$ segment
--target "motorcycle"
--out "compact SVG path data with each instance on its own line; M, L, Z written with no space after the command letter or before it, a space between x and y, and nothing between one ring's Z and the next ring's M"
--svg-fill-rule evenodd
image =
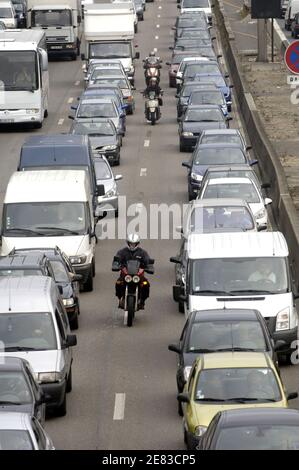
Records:
M147 87L148 86L151 79L154 78L156 79L156 83L159 84L160 80L160 74L161 64L160 66L161 61L160 60L155 62L149 62L148 60L144 60L144 67L145 69L144 74Z
M145 116L147 120L151 122L151 125L155 125L156 121L160 119L161 115L160 105L162 105L162 99L159 95L158 97L155 91L150 91L146 97L145 106ZM161 91L161 95L163 94Z
M144 278L144 272L151 274L154 274L154 267L153 269L154 260L150 259L149 265L143 268L139 260L129 260L125 266L121 267L120 265L120 261L118 257L114 257L112 267L112 271L121 271L121 277L125 285L124 308L125 312L127 312L127 326L130 327L133 325L133 321L135 317L135 313L139 308L138 306L140 298L140 291L144 285L145 285L149 282Z

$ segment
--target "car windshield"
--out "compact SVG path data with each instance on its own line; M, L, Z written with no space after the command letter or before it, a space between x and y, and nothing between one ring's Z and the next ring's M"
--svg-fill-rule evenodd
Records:
M81 104L80 104L78 109L77 116L79 118L86 118L107 117L116 117L117 113L115 107L114 107L112 102L110 103L95 103L85 102Z
M75 122L74 125L73 129L73 133L78 134L88 135L95 136L106 135L113 136L115 133L111 123L107 122Z
M29 432L24 430L4 430L0 429L0 450L34 450L33 444L31 440Z
M184 7L182 8L209 8L209 1L207 0L183 0L182 6Z
M216 198L240 198L244 200L248 203L261 203L261 198L254 185L251 182L242 184L237 183L229 184L231 183L209 184L209 182L207 186L204 190L202 196L203 199Z
M210 84L214 84L219 87L224 87L227 85L226 84L222 76L220 75L205 75L205 73L201 74L197 74L192 78L198 82L209 82Z
M69 283L70 281L66 268L63 262L59 260L51 260L50 263L54 273L54 277L56 282L59 283Z
M102 160L96 160L94 164L95 166L96 176L97 180L107 180L112 178L112 174L109 165L106 161Z
M8 313L0 315L0 338L4 346L4 350L8 352L32 350L57 350L57 344L54 326L52 317L50 313L37 313Z
M101 58L105 59L114 58L131 58L131 47L130 43L124 43L120 42L110 43L105 42L103 43L90 43L89 47L90 49L90 58Z
M255 258L247 258L225 258L199 259L191 261L191 291L193 295L216 295L219 293L226 295L233 295L253 293L260 294L282 294L289 291L289 279L286 262L285 258L275 257L269 258L265 257Z
M189 78L194 76L198 73L204 73L202 74L209 73L216 73L214 74L220 73L218 65L213 63L209 63L209 61L207 61L203 63L192 64L188 64L185 69L184 74L184 79Z
M268 368L236 367L236 368L205 369L199 373L195 389L194 399L199 404L201 400L208 401L208 399L214 400L237 402L242 399L242 402L246 403L254 401L264 402L271 401L280 401L282 398L279 386L276 378L272 370Z
M4 225L3 230L6 235L19 237L50 236L77 235L83 235L87 232L86 211L85 204L81 202L35 202L33 203L20 203L6 204L4 210Z
M117 86L121 89L125 89L129 88L128 84L125 79L124 79L120 77L108 78L110 77L100 78L100 77L95 80L96 85L97 84L112 84L119 85Z
M10 8L0 7L0 18L13 18L12 9Z
M33 399L30 389L26 380L22 372L20 371L8 371L2 370L0 373L0 405L1 407L1 402L9 405L10 401L13 404L28 404L32 403Z
M239 147L243 147L243 143L239 135L235 134L222 134L206 135L204 134L201 139L201 144L214 144L212 143L219 144L236 144L241 146Z
M238 164L242 164L246 163L246 159L241 149L237 148L227 148L222 147L218 148L210 148L200 149L199 147L194 156L194 165L215 165ZM221 114L220 110L219 112L220 116Z
M18 269L16 268L12 270L6 269L0 269L0 278L1 276L5 277L7 276L14 277L19 277L37 275L42 275L44 274L40 271L42 270L32 269Z
M209 31L205 29L204 30L194 29L196 28L192 29L183 28L179 37L183 39L192 38L192 37L196 37L200 39L210 39L211 41L211 36ZM198 53L197 55L200 56L202 55L200 51L201 51L201 48L196 48L196 49Z
M216 122L223 121L223 115L220 109L203 109L197 108L199 109L188 109L186 115L185 120L189 122L202 122L200 121L209 122Z
M203 25L206 26L206 18L201 17L197 15L193 15L193 17L185 18L179 18L178 24L177 27L180 28L187 28L199 26Z
M192 232L198 233L202 233L214 231L217 229L229 229L250 230L254 229L254 223L251 215L247 207L233 206L218 206L214 207L197 207L192 211L188 229Z
M219 90L214 90L216 91L202 91L194 92L190 98L189 104L194 104L203 105L207 104L220 105L226 104L224 98L222 94Z
M196 90L196 87L198 90L198 84L196 83L192 83L194 84L184 86L182 90L181 96L185 97L189 97L190 96L192 92Z
M258 321L238 321L222 320L218 321L196 322L192 324L189 338L186 347L188 352L204 350L210 350L215 351L225 349L252 349L256 351L266 351L268 350L262 328Z
M72 14L71 10L58 10L52 9L50 10L32 10L32 26L38 27L49 26L72 26Z
M114 68L96 68L92 73L90 80L95 80L98 78L102 76L110 76L108 75L114 76L119 74L120 70L120 68L112 67Z
M226 427L220 430L216 445L216 450L299 450L299 425L283 425L278 423L274 424L258 424L252 425L247 424L242 426L230 427Z

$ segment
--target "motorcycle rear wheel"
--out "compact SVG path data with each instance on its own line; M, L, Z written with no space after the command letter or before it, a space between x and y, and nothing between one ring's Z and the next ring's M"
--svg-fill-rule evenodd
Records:
M132 296L128 296L127 299L127 326L130 327L133 325L133 321L135 308L135 298Z

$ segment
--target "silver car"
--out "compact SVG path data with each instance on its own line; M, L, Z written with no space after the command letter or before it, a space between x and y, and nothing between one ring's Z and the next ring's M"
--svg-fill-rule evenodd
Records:
M116 182L122 179L122 175L118 175L114 176L110 166L105 156L94 156L93 157L96 176L98 191L98 202L100 205L100 212L113 213L116 218L118 217L118 199L119 195L118 188Z
M0 422L0 449L3 450L56 450L51 439L36 418L27 413L15 412L2 412Z

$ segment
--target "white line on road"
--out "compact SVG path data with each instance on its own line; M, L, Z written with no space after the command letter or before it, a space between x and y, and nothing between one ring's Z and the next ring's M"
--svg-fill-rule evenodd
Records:
M160 25L158 24L155 26L158 28L160 28Z
M145 140L144 143L144 147L149 147L150 144L150 140Z
M162 8L162 6L160 6L157 8L161 10Z
M140 176L147 176L147 168L141 168L140 172Z
M73 102L74 98L72 97L71 96L68 100L68 104L71 104Z
M159 50L156 48L153 49L155 53L156 52Z
M159 18L161 18L161 15L159 14L156 16Z
M124 418L125 403L126 395L125 393L116 393L115 396L115 402L114 411L113 420L123 420Z
M78 86L80 83L80 81L76 81L75 84L75 86Z
M64 118L61 118L60 120L59 118L58 125L62 125L64 121Z
M155 39L159 39L159 36L155 36Z

